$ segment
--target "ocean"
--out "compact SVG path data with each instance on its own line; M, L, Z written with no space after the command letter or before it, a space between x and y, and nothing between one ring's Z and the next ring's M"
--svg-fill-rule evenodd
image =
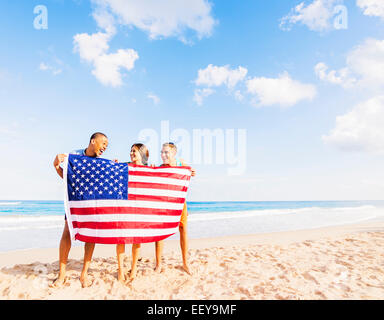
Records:
M188 202L188 233L190 238L201 238L236 235L296 230L348 224L379 219L384 220L384 201L277 201L257 202ZM0 252L37 248L58 248L64 224L64 208L63 201L0 201ZM171 236L170 239L178 239L178 234ZM75 241L74 246L83 244Z

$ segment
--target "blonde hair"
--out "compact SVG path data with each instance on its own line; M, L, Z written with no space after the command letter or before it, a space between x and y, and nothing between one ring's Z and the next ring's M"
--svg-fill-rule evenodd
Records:
M168 147L175 151L175 153L177 153L177 149L176 145L172 142L168 142L166 143L165 143L161 146L166 147Z

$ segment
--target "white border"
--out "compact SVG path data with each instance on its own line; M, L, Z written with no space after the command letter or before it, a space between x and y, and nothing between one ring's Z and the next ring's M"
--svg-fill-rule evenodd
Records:
M65 213L70 234L70 236L71 240L75 240L75 234L73 228L72 218L71 217L69 204L68 191L67 179L68 165L69 154L64 154L66 155L64 160L63 167L63 172L64 192L64 203Z

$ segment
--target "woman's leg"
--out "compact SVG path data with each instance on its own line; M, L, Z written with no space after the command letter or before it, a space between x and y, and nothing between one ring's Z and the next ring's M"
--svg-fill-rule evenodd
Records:
M130 280L132 280L136 277L137 271L137 264L140 252L140 250L141 244L133 244L132 247L132 263L130 276Z
M124 259L125 255L125 244L117 244L116 246L116 250L118 265L118 281L123 282L125 281Z
M159 241L155 243L156 259L156 264L155 271L159 272L161 271L162 263L162 257L163 245L163 241Z

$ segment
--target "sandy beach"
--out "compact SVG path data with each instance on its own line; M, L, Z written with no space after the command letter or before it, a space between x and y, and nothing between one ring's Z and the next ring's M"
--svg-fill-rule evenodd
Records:
M58 249L34 249L0 253L0 299L202 299L352 299L384 299L384 222L376 222L296 231L206 239L191 239L190 244L190 259L193 275L186 274L181 267L181 257L178 240L166 241L164 251L164 270L160 273L154 272L154 244L142 244L142 259L139 263L137 278L127 286L121 285L117 280L117 265L114 245L97 245L90 271L90 275L93 282L92 287L82 288L79 279L82 263L83 247L73 247L70 253L67 273L68 279L63 288L52 288L48 286L55 278L58 271ZM131 246L127 244L125 264L128 271L130 266Z

